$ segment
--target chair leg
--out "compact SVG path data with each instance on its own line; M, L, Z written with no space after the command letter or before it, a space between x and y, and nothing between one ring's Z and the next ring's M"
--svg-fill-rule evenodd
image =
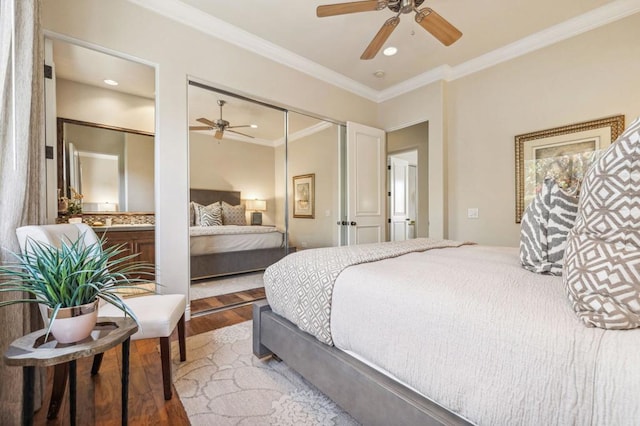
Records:
M170 337L160 337L161 360L162 366L163 383L164 393L164 400L170 400L172 396L171 379L171 368L170 345Z
M49 407L47 414L47 419L51 420L56 418L61 406L62 400L65 392L68 375L68 363L54 365L54 369L53 384Z
M185 330L185 315L183 314L178 322L177 326L178 330L178 336L180 355L180 361L182 362L186 361L186 353Z
M104 353L99 353L94 356L91 372L92 377L93 376L97 374L98 374L103 359Z

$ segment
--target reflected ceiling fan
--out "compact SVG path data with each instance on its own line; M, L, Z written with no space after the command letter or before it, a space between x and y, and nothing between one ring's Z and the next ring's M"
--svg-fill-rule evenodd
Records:
M387 8L396 13L394 17L389 18L383 25L363 53L360 59L366 60L374 58L382 46L400 22L399 15L415 12L415 21L447 47L462 37L462 32L437 13L430 8L417 9L425 0L366 0L346 3L317 6L317 17L323 17L370 11L377 11Z
M216 100L220 108L220 118L214 121L204 118L199 118L195 120L206 125L204 126L189 126L189 130L215 130L214 138L219 140L222 139L224 132L228 132L238 134L246 137L253 138L253 136L230 129L242 128L246 127L253 128L257 128L257 125L253 124L247 125L230 126L230 122L223 119L222 116L222 108L227 102L223 100Z

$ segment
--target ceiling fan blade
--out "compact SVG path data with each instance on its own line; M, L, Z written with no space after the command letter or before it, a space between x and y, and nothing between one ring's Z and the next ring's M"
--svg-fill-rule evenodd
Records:
M400 20L399 17L395 16L387 20L380 29L376 35L367 47L359 59L368 60L374 58L382 46L397 26Z
M189 126L189 130L212 130L212 127L210 126Z
M454 43L462 36L462 32L460 31L436 12L429 8L423 8L417 12L415 18L416 22L429 32L443 44L448 46Z
M224 131L220 130L216 130L214 137L214 138L219 140L222 139Z
M345 14L379 10L383 9L387 6L388 2L385 0L380 1L376 0L369 0L365 1L361 1L327 5L317 6L317 17L325 17Z
M232 130L228 130L228 127L226 131L244 136L250 138L254 138L254 136L253 136L239 132ZM243 126L239 126L237 127L241 127Z
M226 127L226 129L243 128L252 127L252 125L239 125L237 126L230 126Z
M212 121L205 118L199 118L195 120L197 121L204 124L208 125L210 127L216 127L216 124Z

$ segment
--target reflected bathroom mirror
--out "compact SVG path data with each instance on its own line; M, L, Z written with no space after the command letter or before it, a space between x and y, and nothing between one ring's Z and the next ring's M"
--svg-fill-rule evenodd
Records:
M70 198L70 187L83 195L83 212L152 212L154 208L154 136L150 133L67 119L59 118L57 124L59 128L58 137L59 157L63 163L60 172L58 188L67 188L66 196Z
M121 212L152 213L154 209L154 140L155 112L155 69L150 66L104 53L57 39L46 40L51 45L55 80L55 107L57 119L57 187L61 196L71 197L71 187L83 195L82 212Z

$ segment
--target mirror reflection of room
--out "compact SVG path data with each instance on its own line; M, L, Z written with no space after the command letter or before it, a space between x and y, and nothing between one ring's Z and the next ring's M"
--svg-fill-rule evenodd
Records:
M55 113L58 118L58 188L61 196L71 198L71 187L82 196L82 213L124 213L135 212L154 213L154 177L155 71L153 67L120 58L91 49L54 39L51 43L54 66L55 92Z
M192 313L209 312L212 305L220 305L220 300L210 301L222 295L231 302L264 297L262 276L264 269L288 253L307 248L340 245L340 228L336 226L340 211L339 186L339 144L342 126L326 121L238 97L192 81L189 87L190 211L191 288ZM299 174L314 174L317 180L313 189L315 214L308 218L293 218L293 204L292 177ZM207 207L215 213L220 205L222 226L202 226ZM235 208L242 213L239 222L225 222L225 209Z

